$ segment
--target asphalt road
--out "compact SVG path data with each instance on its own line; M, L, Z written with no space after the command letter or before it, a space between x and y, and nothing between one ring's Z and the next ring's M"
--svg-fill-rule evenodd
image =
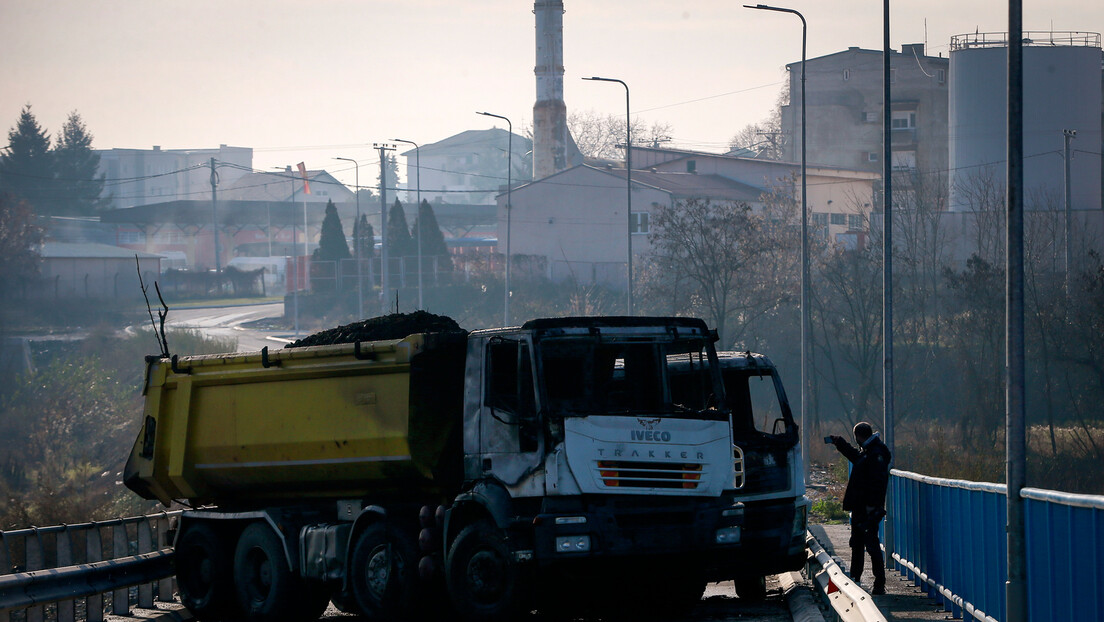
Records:
M257 351L266 346L273 348L282 347L291 336L290 331L269 331L250 328L247 324L258 320L283 316L283 303L272 303L270 304L221 307L210 307L175 309L170 311L166 324L167 328L184 328L197 330L208 336L237 339L237 351Z

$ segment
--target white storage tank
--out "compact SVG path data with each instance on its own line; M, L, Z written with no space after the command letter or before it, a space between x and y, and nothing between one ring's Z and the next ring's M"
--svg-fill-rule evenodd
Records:
M1071 32L1025 32L1023 46L1024 117L1024 196L1026 209L1062 209L1064 197L1064 130L1077 130L1071 145L1072 208L1078 210L1101 208L1102 58L1099 33ZM972 211L980 193L1002 196L1005 188L1007 113L1007 33L978 33L952 36L950 58L949 126L952 211Z

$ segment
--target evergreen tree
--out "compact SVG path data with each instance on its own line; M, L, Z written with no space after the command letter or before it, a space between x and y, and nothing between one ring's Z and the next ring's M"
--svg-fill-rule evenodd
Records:
M321 231L319 245L312 255L313 259L324 261L337 261L351 257L349 249L335 205L329 200L326 206Z
M397 198L388 213L388 218L386 236L389 260L401 257L406 257L416 254L416 248L412 253L413 242L401 203Z
M57 196L55 206L50 213L61 215L88 216L105 207L109 201L100 198L104 183L104 175L96 176L101 157L92 150L93 137L87 130L79 114L74 110L69 116L60 133L56 138L56 145L53 151L54 157Z
M388 192L396 192L398 188L398 167L397 158L393 155L385 156L385 163L383 171L385 177L383 186L387 188ZM377 175L377 182L381 181L379 175Z
M419 237L421 242L421 249L423 257L437 257L437 266L440 271L451 271L453 267L451 257L431 205L424 199L419 207L412 234L416 253Z
M362 259L370 259L375 257L374 229L367 219L367 214L361 214L360 221L354 224L353 235L354 241L359 239L361 248L360 255Z
M26 201L38 214L48 213L51 196L51 187L54 177L54 155L50 149L50 138L44 129L40 127L28 104L23 109L16 126L9 131L8 138L9 146L7 152L0 154L0 189Z

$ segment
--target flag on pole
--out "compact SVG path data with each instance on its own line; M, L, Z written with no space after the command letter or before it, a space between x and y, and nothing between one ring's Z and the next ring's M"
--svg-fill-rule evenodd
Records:
M304 162L300 162L297 166L300 173L303 179L304 194L311 194L308 177Z

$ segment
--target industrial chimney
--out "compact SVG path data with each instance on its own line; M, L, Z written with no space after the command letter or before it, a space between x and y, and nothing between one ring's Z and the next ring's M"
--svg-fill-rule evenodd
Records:
M566 169L569 165L569 137L567 123L566 106L563 99L563 2L559 0L535 0L533 9L536 19L536 101L533 114L533 179L540 179Z

